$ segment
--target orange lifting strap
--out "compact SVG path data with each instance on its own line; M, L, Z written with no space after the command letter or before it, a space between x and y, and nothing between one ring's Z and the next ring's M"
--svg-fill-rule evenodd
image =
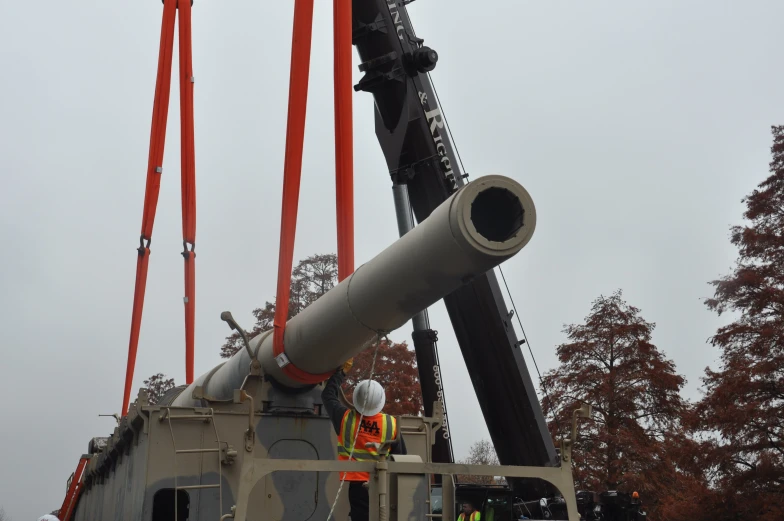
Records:
M194 126L193 115L193 85L191 33L191 13L192 1L163 0L163 12L158 67L153 112L142 226L138 254L132 318L128 354L122 413L126 414L128 409L137 351L146 284L152 234L160 188L170 93L175 18L179 10L180 99L181 109L181 161L183 252L185 272L185 295L186 383L193 382L195 301L195 243L196 221Z
M85 469L90 460L90 455L82 455L75 471L70 480L65 498L57 517L61 521L70 521L72 517L77 502L81 493L83 485L82 479L84 476Z
M314 0L295 0L285 158L279 259L273 339L273 352L283 371L294 380L314 385L328 378L331 374L311 374L296 367L284 354L284 334L288 314L302 159L310 60ZM338 280L342 281L354 271L353 182L352 79L351 75L352 55L352 19L351 0L333 0L335 135L337 234L338 246Z

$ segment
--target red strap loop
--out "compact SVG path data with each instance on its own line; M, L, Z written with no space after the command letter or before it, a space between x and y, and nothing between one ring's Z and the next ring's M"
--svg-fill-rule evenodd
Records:
M145 291L150 252L149 248L140 248L139 254L137 260L136 278L134 294L132 318L126 374L122 414L127 414L135 365Z
M281 218L281 225L276 299L276 310L273 322L273 352L276 357L284 352L284 335L289 309L290 289L301 174L311 48L313 8L313 0L296 0L294 8L288 111Z
M122 414L127 414L129 403L137 353L150 252L149 245L152 235L160 189L170 94L175 19L179 8L181 134L181 158L183 239L186 247L183 253L185 260L185 299L186 384L193 381L195 304L195 254L192 250L195 240L195 165L193 115L193 86L191 32L191 3L185 1L179 7L177 0L164 0L162 19L158 66L152 120L141 233L142 239L148 242L140 247L137 265L133 307L124 392ZM191 244L191 251L187 250L187 244Z
M336 192L337 233L338 249L338 282L343 280L354 272L354 223L353 190L353 168L352 69L352 0L334 0L333 18L334 32L334 69Z
M179 5L179 36L181 131L181 184L183 240L185 248L184 253L185 289L184 300L185 322L185 362L186 384L192 383L194 376L195 304L195 254L192 250L195 244L196 224L195 169L195 151L193 101L194 79L192 66L191 17L191 3L186 1ZM192 246L191 251L187 251L188 243Z
M279 260L276 299L276 311L273 323L273 353L276 357L284 353L284 337L289 308L290 290L300 184L310 62L313 10L313 0L295 0L287 129L285 158ZM338 279L342 281L352 273L354 268L353 211L353 151L351 66L352 62L352 23L351 0L334 0L334 55L336 183L337 230L338 240ZM307 384L315 384L327 379L332 373L312 374L297 367L290 361L281 369L292 379Z

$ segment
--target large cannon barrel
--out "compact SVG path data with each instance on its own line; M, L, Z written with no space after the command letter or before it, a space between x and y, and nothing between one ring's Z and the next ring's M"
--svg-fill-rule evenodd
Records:
M285 353L291 364L307 373L318 374L330 372L369 346L379 333L388 333L402 326L416 314L441 299L473 278L497 266L520 251L529 241L534 231L536 219L534 204L527 191L517 181L501 176L492 175L479 178L464 186L432 212L430 216L309 306L287 323L284 338ZM241 350L228 361L199 378L174 401L174 406L191 403L192 387L201 385L206 395L228 400L249 373L250 359L246 350ZM261 364L263 372L285 387L294 389L308 386L282 370L273 354L273 334L267 333L252 339L251 349Z

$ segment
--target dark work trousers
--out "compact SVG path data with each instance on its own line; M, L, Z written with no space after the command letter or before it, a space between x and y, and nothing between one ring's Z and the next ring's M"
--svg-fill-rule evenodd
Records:
M349 487L349 493L350 513L351 521L369 521L369 493L368 489L364 487L362 482L356 481L351 481Z

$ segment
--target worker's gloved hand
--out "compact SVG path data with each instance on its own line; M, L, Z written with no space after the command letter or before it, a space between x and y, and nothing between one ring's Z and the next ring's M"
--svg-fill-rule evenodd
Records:
M344 363L341 369L344 373L348 373L352 367L353 365L353 358L350 359Z

